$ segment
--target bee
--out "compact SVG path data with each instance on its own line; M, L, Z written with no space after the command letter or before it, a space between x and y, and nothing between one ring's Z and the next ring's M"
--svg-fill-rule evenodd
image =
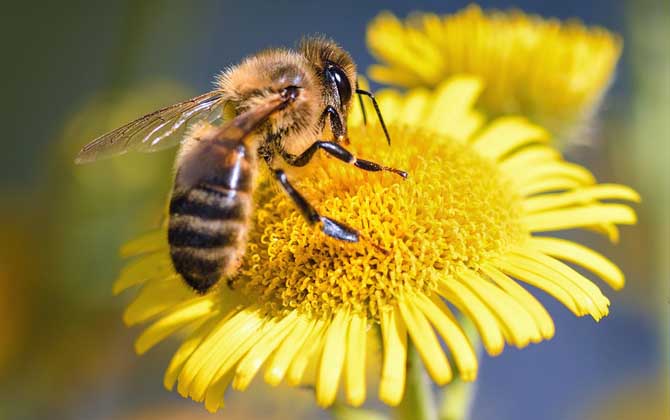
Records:
M244 255L253 206L252 199L259 159L264 161L274 178L293 201L308 223L318 226L324 234L342 241L359 242L362 235L350 226L321 214L293 187L285 171L289 166L304 167L319 150L365 171L389 171L406 179L406 172L356 157L342 145L348 143L346 122L354 93L371 98L389 145L390 139L373 93L358 88L355 65L350 55L333 41L322 37L307 37L300 42L297 49L269 49L248 57L219 75L213 91L153 112L99 137L82 148L76 159L76 163L86 163L132 151L152 152L181 143L175 162L174 183L169 205L168 242L172 264L187 284L200 294L206 293L222 278L231 278L238 270ZM192 129L186 137L177 135L191 122ZM321 139L329 130L333 140Z

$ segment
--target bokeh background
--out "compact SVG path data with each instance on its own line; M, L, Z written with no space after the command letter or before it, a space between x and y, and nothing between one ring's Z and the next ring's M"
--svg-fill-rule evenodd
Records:
M123 327L121 313L130 296L112 297L110 285L121 267L119 245L159 223L168 191L173 151L121 158L79 168L72 163L77 150L94 137L144 113L210 89L213 77L219 70L266 46L292 46L303 34L324 33L338 40L356 59L362 71L373 62L364 43L366 23L383 9L404 17L411 11L453 12L468 4L463 1L366 2L330 1L122 1L112 2L62 0L58 2L3 2L0 23L2 99L0 103L2 122L0 171L0 419L83 419L328 418L329 414L315 408L309 390L270 389L259 381L250 392L228 396L229 407L213 417L200 406L162 389L162 374L177 343L163 344L140 358L133 353L133 339L139 331ZM630 184L643 194L639 226L624 228L618 247L587 234L580 238L617 262L627 275L627 287L619 293L607 292L612 301L611 314L598 324L587 318L577 319L559 305L544 299L557 324L555 339L520 350L509 348L498 358L483 357L473 419L668 419L668 308L670 304L670 7L666 1L482 1L483 8L515 8L549 17L575 18L616 31L624 38L624 56L593 132L593 143L567 149L568 157L592 169L600 181Z

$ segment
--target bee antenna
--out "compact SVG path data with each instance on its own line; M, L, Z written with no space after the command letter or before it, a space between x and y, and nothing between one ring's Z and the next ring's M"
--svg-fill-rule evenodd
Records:
M363 102L362 95L360 92L359 86L358 79L357 79L355 84L356 92L358 96L359 104L361 109L363 121L364 125L367 125L367 117L365 108Z
M361 98L360 95L364 95L369 97L372 101L375 110L389 145L391 144L391 140L386 126L383 119L382 115L375 97L372 93L358 88L356 88L356 92L359 96L359 100Z

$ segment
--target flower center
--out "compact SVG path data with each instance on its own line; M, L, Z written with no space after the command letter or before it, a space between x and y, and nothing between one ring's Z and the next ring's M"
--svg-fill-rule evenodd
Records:
M394 304L399 294L412 291L429 294L436 286L436 276L448 276L463 267L476 268L480 262L501 254L512 245L519 243L525 234L519 222L520 200L495 166L466 145L446 139L437 140L425 133L396 129L391 131L392 147L385 146L382 132L371 128L354 127L349 131L353 143L349 148L358 156L407 171L410 175L406 181L391 173L366 172L326 156L315 157L304 174L293 174L293 184L320 213L357 229L363 238L359 243L347 243L328 237L303 219L293 202L271 182L261 181L255 195L258 205L254 216L245 260L232 286L251 300L264 303L271 312L296 309L324 317L342 307L366 313L369 318L378 320L380 312Z

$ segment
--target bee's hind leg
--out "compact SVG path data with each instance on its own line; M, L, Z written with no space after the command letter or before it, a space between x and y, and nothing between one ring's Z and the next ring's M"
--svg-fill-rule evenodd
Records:
M311 224L320 223L321 230L327 235L337 239L349 242L359 242L360 238L359 232L353 228L341 222L336 221L328 217L319 215L315 208L291 185L284 171L280 169L273 169L274 176L297 206L307 221Z

